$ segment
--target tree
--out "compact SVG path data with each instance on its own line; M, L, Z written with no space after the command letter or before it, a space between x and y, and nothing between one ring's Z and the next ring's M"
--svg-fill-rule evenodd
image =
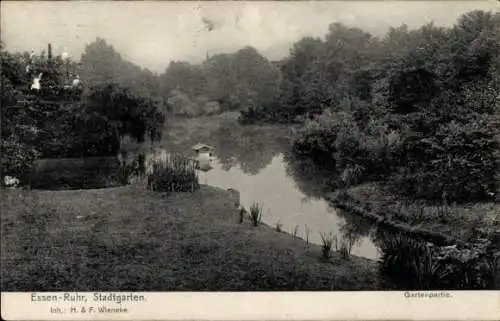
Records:
M84 83L91 86L118 80L118 71L122 67L123 61L121 55L115 50L113 46L108 44L103 38L97 38L94 42L87 45L86 46L81 57L82 67L83 65L81 78Z

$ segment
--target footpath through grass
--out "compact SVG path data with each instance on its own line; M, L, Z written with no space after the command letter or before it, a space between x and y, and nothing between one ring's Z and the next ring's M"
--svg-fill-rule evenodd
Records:
M364 290L377 289L378 280L375 262L354 257L344 261L336 252L328 262L321 261L321 247L313 245L307 246L305 242L264 225L254 227L248 219L240 225L238 213L227 191L205 186L195 193L155 193L132 186L105 189L64 191L2 190L1 213L2 219L2 291L129 291L173 291L190 290L211 291L308 290Z

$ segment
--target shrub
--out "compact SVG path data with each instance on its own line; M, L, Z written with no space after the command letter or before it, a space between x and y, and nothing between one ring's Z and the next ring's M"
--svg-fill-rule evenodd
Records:
M39 154L34 148L22 142L15 136L11 135L5 139L1 139L0 163L1 173L1 180L3 185L3 176L11 176L19 178L21 182L21 184L26 183L26 180Z
M382 257L379 267L382 276L391 282L393 286L410 290L426 290L445 289L449 290L470 289L490 289L495 288L498 276L497 266L498 260L490 246L491 242L483 244L474 244L471 249L460 249L456 246L437 246L433 244L420 241L400 233L396 235L385 235L380 238Z
M305 125L295 133L293 141L293 148L296 153L312 157L316 161L328 165L335 165L334 154L343 149L347 150L351 147L356 145L355 135L360 132L353 118L349 113L339 112L338 114L327 111L316 119L306 121ZM337 160L343 160L345 157L337 157Z
M392 171L402 164L402 135L397 131L391 130L381 121L375 122L371 121L366 125L365 130L361 131L352 115L344 112L336 113L326 112L316 120L306 122L306 126L295 133L294 142L294 153L307 155L313 158L315 162L327 167L333 167L344 179L341 183L345 186L359 183L367 179L383 179Z
M500 165L499 151L500 147L498 139L498 124L491 121L492 116L476 116L466 123L462 124L454 121L440 126L435 135L429 137L408 139L406 142L408 165L403 174L398 176L395 186L397 191L409 196L441 201L444 197L447 201L465 202L489 199L490 195L498 191L499 186L498 179L498 169Z
M360 181L365 172L365 168L359 165L356 164L353 166L348 165L343 171L340 177L340 182L338 183L342 184L342 188L350 187L350 186L358 184Z
M52 190L71 189L83 189L102 188L121 185L123 184L123 178L120 178L120 171L118 163L114 157L96 157L94 158L72 158L44 159L37 161L37 164L31 172L29 177L30 187L34 189L48 189Z
M334 144L336 137L336 133L334 129L328 128L316 121L309 120L305 122L305 126L295 133L293 144L294 153L295 152L300 155L306 155L311 157L316 161L326 159L332 160L332 153Z
M166 159L154 160L152 166L152 171L147 178L147 185L150 190L161 192L193 192L199 188L199 184L198 175L195 168L195 164L189 160L179 155L173 154L175 155L169 155Z
M390 280L390 282L397 286L402 286L409 289L413 289L430 290L433 285L437 285L439 277L436 263L433 259L430 248L427 244L408 237L402 234L398 234L393 236L385 235L381 240L381 247L382 259L379 268L382 276Z
M370 122L365 129L364 136L364 140L360 146L364 151L365 158L362 164L371 178L376 179L383 179L390 173L394 171L403 164L402 161L403 154L402 145L404 135L401 130L390 129L389 126L384 120Z

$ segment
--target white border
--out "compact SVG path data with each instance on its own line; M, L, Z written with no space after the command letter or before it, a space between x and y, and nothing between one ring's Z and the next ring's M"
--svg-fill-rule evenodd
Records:
M170 293L150 292L135 292L136 295L144 295L146 301L118 303L93 302L93 292L78 292L88 299L87 303L64 302L62 299L57 302L35 302L31 300L32 292L14 292L1 294L1 303L2 319L7 320L500 320L500 291L411 292L352 292L207 292L174 292ZM111 308L121 307L127 309L127 313L88 313L90 305L95 308L106 305ZM75 312L69 314L70 307L86 307L86 313ZM63 296L65 292L38 293L38 294ZM50 308L54 310L58 308L66 313L51 313ZM119 292L96 292L103 293L130 294ZM422 297L431 293L436 297ZM409 294L422 296L409 298ZM438 297L447 293L450 297Z

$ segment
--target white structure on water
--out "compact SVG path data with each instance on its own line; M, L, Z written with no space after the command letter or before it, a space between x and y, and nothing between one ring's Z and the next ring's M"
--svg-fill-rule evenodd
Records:
M198 169L203 171L207 171L211 169L211 162L213 158L212 152L214 149L213 147L205 144L204 144L199 143L192 147L192 149L197 153L197 157L196 157L198 165Z

